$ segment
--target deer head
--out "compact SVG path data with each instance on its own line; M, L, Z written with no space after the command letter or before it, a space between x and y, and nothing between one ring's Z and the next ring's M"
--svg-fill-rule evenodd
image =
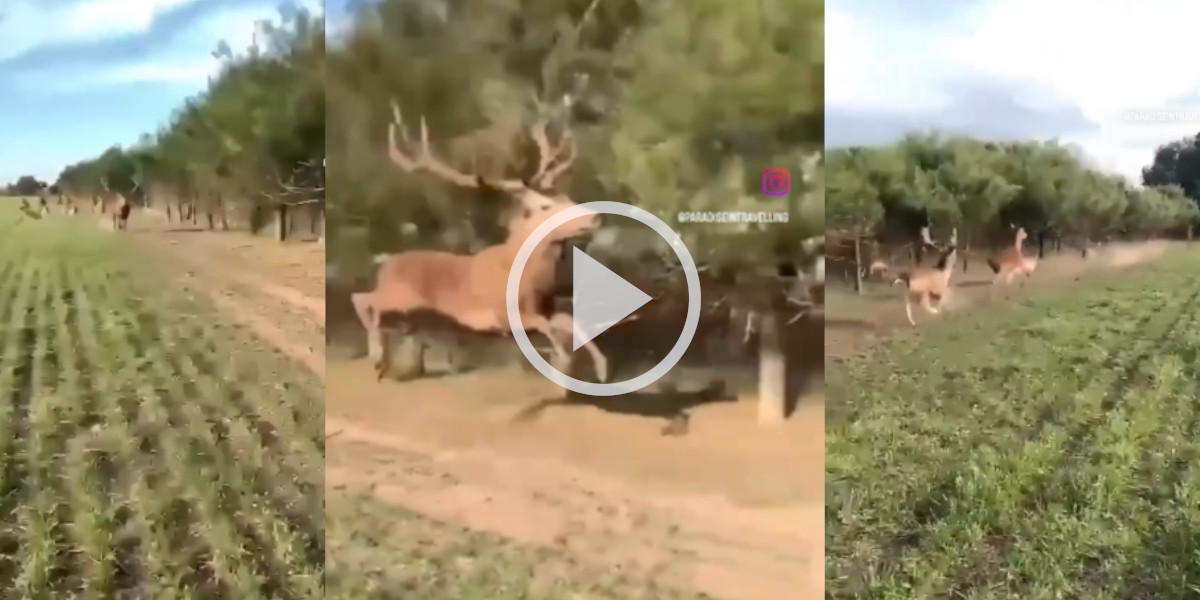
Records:
M410 173L424 171L455 185L475 189L492 188L506 192L513 198L515 213L509 224L510 236L526 237L538 226L557 213L577 205L565 194L552 191L555 180L571 167L576 157L576 145L568 129L556 144L552 146L547 135L547 124L542 120L532 126L530 134L539 151L538 170L528 179L510 179L488 180L477 174L463 172L436 157L430 148L428 128L424 117L420 117L420 138L416 149L411 155L402 151L397 140L412 146L397 103L392 101L393 121L388 127L389 157L395 165ZM599 226L599 216L592 212L557 227L547 240L557 241L593 235Z
M1016 243L1019 244L1023 243L1027 239L1028 235L1026 229L1023 227L1017 227L1013 224L1010 224L1010 228L1015 230L1016 239Z

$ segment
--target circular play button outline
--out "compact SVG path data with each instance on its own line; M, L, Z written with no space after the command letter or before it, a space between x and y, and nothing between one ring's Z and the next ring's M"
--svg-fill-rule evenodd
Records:
M511 331L523 355L545 377L560 386L577 393L593 396L613 396L637 391L653 383L664 376L683 358L697 331L701 305L699 274L695 263L681 237L666 223L648 211L626 203L611 201L595 201L569 207L553 215L535 229L524 242L517 253L509 273L506 294L506 305ZM682 333L666 357L646 373L625 381L606 383L589 382L574 378L554 368L536 349L530 340L521 320L518 300L521 275L535 247L555 229L573 219L592 214L609 214L628 217L645 224L666 240L681 262L688 290L688 307Z

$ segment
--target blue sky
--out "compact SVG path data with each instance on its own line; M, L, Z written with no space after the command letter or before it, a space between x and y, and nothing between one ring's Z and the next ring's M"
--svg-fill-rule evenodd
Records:
M277 18L280 0L0 0L0 127L0 185L27 173L52 182L63 166L97 155L113 144L132 145L142 133L154 132L187 97L201 91L218 66L211 53L222 40L237 50L249 46L258 20ZM321 0L292 1L320 12ZM331 8L343 6L347 0L331 0Z
M1078 148L1092 166L1140 181L1140 169L1152 160L1154 149L1160 144L1200 132L1200 61L1195 61L1195 24L1200 22L1200 3L1192 0L972 0L826 0L826 141L829 146L888 143L908 131L931 128L995 139L1059 139Z

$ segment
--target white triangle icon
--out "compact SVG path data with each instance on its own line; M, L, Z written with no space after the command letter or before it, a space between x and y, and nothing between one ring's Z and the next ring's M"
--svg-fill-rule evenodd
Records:
M573 277L572 288L575 326L573 337L573 350L576 350L650 301L651 297L579 249L572 247L572 265Z

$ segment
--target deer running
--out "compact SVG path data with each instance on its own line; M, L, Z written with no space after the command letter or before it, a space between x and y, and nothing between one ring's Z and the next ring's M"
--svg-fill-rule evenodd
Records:
M911 307L915 301L929 314L938 314L943 300L950 294L950 282L957 256L957 230L951 234L950 242L944 247L937 247L940 252L938 260L932 268L922 267L909 272L902 273L893 281L892 287L904 281L907 289L905 296L905 312L910 325L916 326ZM928 237L927 230L923 230L923 236L928 243L932 244Z
M131 204L129 199L125 194L118 192L113 192L109 187L106 179L102 179L101 183L105 191L105 197L100 200L103 202L101 213L110 211L106 209L111 209L111 215L112 227L114 231L127 229L128 220L131 212ZM135 181L134 190L139 186Z
M1006 285L1011 284L1014 277L1018 275L1026 275L1020 284L1024 286L1033 273L1037 265L1037 259L1033 257L1024 257L1023 252L1023 244L1028 236L1024 227L1016 228L1014 245L1001 252L997 257L988 258L987 263L995 275L993 285L997 284L1003 279Z
M517 253L533 230L552 216L576 205L567 195L549 191L554 181L574 163L576 146L568 129L553 149L548 140L544 120L531 127L531 136L539 151L538 170L529 180L486 180L479 175L465 173L435 157L431 149L425 118L420 119L420 141L413 155L406 155L397 144L397 128L404 143L410 143L398 106L393 102L393 122L388 125L388 156L395 165L407 173L427 172L454 185L476 189L491 188L507 192L514 199L514 213L508 225L508 239L472 255L430 250L414 250L378 257L376 284L372 291L352 294L352 303L368 335L368 352L381 379L387 369L381 325L381 314L433 310L472 330L504 335L510 333L506 300L507 281ZM575 322L567 315L545 310L555 286L556 266L566 240L592 236L600 226L599 214L591 213L561 225L537 245L523 270L519 288L519 312L524 328L548 337L556 360L567 365L571 359L559 337L570 339ZM598 379L607 379L607 360L591 342L583 347L591 354Z

